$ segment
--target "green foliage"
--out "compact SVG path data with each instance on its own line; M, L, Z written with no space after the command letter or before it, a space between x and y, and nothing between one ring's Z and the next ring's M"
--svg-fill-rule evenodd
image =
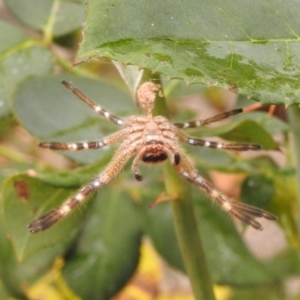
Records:
M126 63L134 64L144 68L157 71L169 78L181 78L190 83L200 83L220 87L237 89L239 93L263 103L281 104L289 105L300 102L299 83L300 44L299 40L300 26L296 11L300 10L300 5L298 1L284 2L275 0L266 2L259 1L255 3L242 1L193 1L171 0L160 2L143 0L125 1L121 0L111 1L90 0L88 4L88 10L84 37L76 60L96 59L103 56Z
M174 216L169 203L162 203L149 210L149 206L165 189L165 179L158 168L143 170L146 179L137 185L133 180L131 172L124 171L117 180L99 192L94 199L49 231L33 235L28 232L26 225L36 217L61 203L81 185L86 183L102 170L113 154L115 148L64 154L78 168L71 170L57 170L42 162L33 145L15 152L4 145L0 152L9 162L1 168L0 278L6 293L20 299L27 294L26 284L31 284L50 270L56 257L65 257L63 277L74 292L84 299L108 299L121 289L131 277L137 266L142 235L149 236L159 254L173 267L186 272L174 230ZM76 60L97 59L102 56L158 72L168 78L180 78L189 83L198 83L189 88L179 80L164 81L164 89L169 109L178 121L193 118L195 114L184 107L175 99L192 93L198 93L210 85L234 90L260 102L290 105L299 102L300 41L297 35L300 31L297 13L299 3L272 0L268 2L222 1L121 1L89 0L84 35ZM116 130L116 126L96 115L60 84L63 79L71 81L92 99L116 115L127 116L138 113L133 100L106 63L85 64L73 68L65 53L73 54L78 41L78 31L84 19L85 1L57 0L5 0L6 7L23 28L0 20L0 100L1 136L8 144L14 134L11 117L35 138L44 141L68 141L95 140ZM201 173L207 175L210 170L244 174L245 178L241 186L241 197L244 201L268 209L276 214L289 242L287 249L270 263L262 263L250 252L230 219L196 189L189 191L212 279L216 283L238 287L231 299L259 299L282 299L283 285L287 277L299 274L297 212L295 170L289 156L282 170L266 153L256 158L248 159L226 152L190 147L188 151ZM193 129L188 133L198 137L217 136L228 140L261 144L265 150L278 150L279 146L290 154L289 142L285 135L290 129L288 124L262 112L253 112L232 117L232 122L221 126ZM134 92L136 73L123 72L130 91ZM280 145L273 139L273 134L284 134ZM24 28L31 29L32 35L25 32ZM64 48L71 41L72 47ZM25 171L34 168L35 173Z
M56 37L67 34L81 27L84 16L84 5L85 1L80 0L74 1L66 0L62 1L48 0L43 1L35 0L28 0L26 3L18 0L4 0L5 4L9 10L11 14L15 16L18 20L30 28L42 31L51 30L51 36Z

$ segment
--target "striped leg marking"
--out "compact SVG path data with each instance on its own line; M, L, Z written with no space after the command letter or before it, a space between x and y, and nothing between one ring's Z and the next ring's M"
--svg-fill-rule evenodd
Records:
M193 128L206 125L211 123L219 121L227 118L233 115L235 115L243 112L243 109L236 109L234 110L218 114L212 117L202 120L193 121L181 123L174 123L174 125L178 128Z
M99 141L83 142L71 143L51 142L40 142L39 141L38 146L42 148L46 148L54 150L71 151L85 150L92 149L98 149L103 147L106 146L105 142L102 140Z
M85 142L67 143L57 142L40 142L39 141L38 146L42 148L46 148L54 150L69 151L77 151L82 150L97 149L110 145L111 145L124 139L128 134L128 129L124 128L106 137L101 140L97 141Z
M207 141L195 138L186 137L184 141L190 145L196 146L200 146L215 149L222 149L236 151L260 150L262 148L261 146L256 144L240 143L220 143L209 141Z
M99 114L103 116L114 123L118 125L122 126L124 122L123 119L111 114L106 110L100 106L96 104L91 100L82 92L74 86L69 82L65 81L62 81L62 84L67 88L72 91L75 96L76 94L76 96L90 107Z
M36 233L48 229L58 221L67 215L76 207L85 200L86 200L89 195L97 189L101 187L101 179L94 181L80 189L76 194L72 196L60 206L43 215L29 224L28 228L31 233Z

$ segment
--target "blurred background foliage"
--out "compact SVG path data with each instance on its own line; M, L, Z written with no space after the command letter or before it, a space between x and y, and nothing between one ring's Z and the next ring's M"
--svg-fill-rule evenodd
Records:
M116 126L96 115L60 84L63 79L71 81L92 99L115 114L123 117L140 113L133 96L141 72L135 68L126 68L110 59L160 73L171 121L178 122L205 117L237 107L247 107L250 112L230 118L230 122L189 130L190 135L205 138L215 137L238 142L259 143L265 151L246 156L236 153L191 147L185 147L200 173L214 182L216 186L230 196L272 212L279 217L278 223L264 222L264 232L258 232L233 221L210 202L205 195L192 187L191 195L211 274L218 299L300 299L299 218L295 156L297 152L291 142L291 130L299 125L294 107L288 122L285 107L299 102L299 39L300 29L295 20L293 3L281 5L276 1L258 4L242 24L243 17L250 12L246 2L217 1L213 4L201 1L165 1L161 4L151 1L100 1L67 0L3 0L1 4L0 35L0 182L1 186L0 261L0 299L111 299L124 299L129 296L135 299L194 299L184 277L176 277L173 269L185 272L174 229L172 212L167 200L150 209L149 205L164 193L164 176L160 167L143 169L144 182L136 182L128 166L117 178L71 216L46 232L35 235L28 233L27 224L37 216L56 206L81 185L92 179L108 162L116 148L74 153L57 153L36 148L36 141L82 141L98 139L116 130ZM95 61L72 66L74 59L78 62L87 59ZM81 32L86 18L85 35L81 42ZM266 15L255 18L264 7ZM277 104L264 107L259 103Z

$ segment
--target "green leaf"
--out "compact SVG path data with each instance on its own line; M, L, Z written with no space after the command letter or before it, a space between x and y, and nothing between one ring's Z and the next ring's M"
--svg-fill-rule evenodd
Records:
M263 156L255 157L249 160L253 167L255 171L255 173L262 172L260 173L273 174L271 173L276 174L278 171L278 165L274 159L267 155L261 155ZM292 172L294 171L291 170L287 171L289 174L294 173ZM284 169L281 170L284 172Z
M73 84L79 88L95 102L117 115L123 116L134 110L134 105L132 99L125 93L108 84L82 77L78 77L70 75L57 75L55 76L47 76L35 78L29 78L20 85L14 95L14 111L17 118L24 127L33 135L44 141L53 141L70 142L99 140L116 130L117 126L113 124L103 117L96 114L92 109L88 107L61 84L62 80L72 81ZM97 151L62 152L67 156L77 161L85 163L90 163L100 159L106 152L110 148L105 148Z
M297 221L295 215L299 208L295 200L297 197L297 183L294 172L278 172L274 178L275 186L275 191L272 205L272 209L274 213L279 217L279 220L283 228L289 243L295 247L299 246L299 230L297 226Z
M0 97L0 119L9 113L10 109L9 107L11 95L18 83L26 77L32 75L37 75L49 73L53 66L53 62L49 50L44 47L37 44L33 41L29 39L28 35L15 27L3 22L0 22Z
M144 222L145 230L146 234L150 237L158 253L163 257L165 261L173 267L182 271L184 271L184 266L181 255L174 227L173 220L172 212L168 203L162 203L152 208L149 207L149 204L155 200L163 190L163 185L160 191L152 186L151 189L152 191L156 191L156 194L150 191L146 191L143 193L144 215ZM151 198L150 194L154 195ZM153 185L153 182L150 184Z
M300 77L300 43L299 39L300 25L297 12L300 8L300 3L296 1L284 2L278 0L253 2L220 0L212 1L193 1L170 0L159 2L155 1L125 0L90 0L88 7L83 39L76 61L95 59L104 56L128 64L132 64L158 72L170 78L181 78L190 83L199 83L236 90L240 93L263 103L284 104L289 105L300 102L300 93L298 84Z
M3 55L4 52L10 50L10 48L16 47L19 44L26 41L27 40L29 36L23 32L23 31L16 27L8 23L1 21L0 22L0 42L1 40L0 47L0 53ZM9 33L9 34L6 33L10 32Z
M263 112L249 112L245 114L241 114L234 117L235 120L250 119L254 121L259 125L263 127L264 129L265 130L271 134L277 134L285 132L289 130L289 126L288 123L282 121L276 117L272 116L269 115Z
M82 166L75 169L70 170L66 171L41 171L36 173L35 177L45 183L50 184L54 186L66 188L73 188L85 184L93 179L95 175L99 174L99 171L104 168L107 164L107 162L111 159L112 155L112 151L108 151L110 152L102 155L100 160L95 163Z
M287 277L298 276L300 275L300 264L298 252L295 248L286 248L281 252L271 259L268 263L268 268L275 274L277 274L283 279Z
M129 65L124 65L116 61L113 61L113 63L122 78L126 84L131 93L132 97L135 98L138 86L143 75L144 70L139 68L140 67Z
M135 270L139 259L139 250L141 235L140 217L136 206L126 193L121 193L117 185L111 186L102 190L93 204L93 208L86 224L70 257L67 258L67 264L63 270L63 274L69 285L76 293L84 299L110 299L115 293L121 289L130 278Z
M80 28L84 19L84 7L85 9L84 1L77 1L67 0L63 1L53 0L45 0L41 1L37 0L29 0L25 2L21 0L5 0L5 3L10 12L20 21L28 26L38 30L44 31L47 27L52 26L51 30L53 36L61 36Z
M18 269L17 265L18 265L12 245L8 238L4 229L3 217L1 214L0 231L0 275L1 283L5 286L5 290L18 299L23 299L24 295L23 294L21 285L19 279L17 275L18 273ZM6 297L2 299L7 299ZM1 201L2 203L2 198Z
M72 190L70 189L57 188L25 175L15 175L6 180L3 186L1 197L0 238L0 277L7 290L18 299L22 299L24 291L28 284L34 282L50 269L54 259L59 255L63 255L73 241L83 218L85 215L86 208L82 208L80 212L76 212L64 221L45 232L34 235L30 233L27 228L28 224L40 214L44 213L59 204L69 196Z
M237 142L242 142L259 144L265 150L273 150L278 149L277 143L273 140L272 136L259 125L255 122L251 120L245 120L238 123L231 123L227 126L232 128L225 133L218 134L223 138ZM223 128L227 127L225 124Z
M190 95L196 94L196 95L205 93L208 89L204 86L200 84L187 85L184 81L177 79L170 79L166 80L163 76L162 81L163 79L164 94L167 99L172 99L172 103L177 99ZM176 116L181 115L179 114L183 111L180 109L176 112ZM188 113L194 112L194 110L193 110Z
M232 294L232 295L229 300L241 300L239 299L248 300L258 299L269 300L282 300L285 296L284 297L285 293L284 285L280 282L274 282L272 283L267 285L256 287L250 287L243 289L235 289ZM285 298L291 300L293 300L290 298ZM293 299L296 300L298 299Z
M25 260L29 257L38 253L42 248L52 247L56 255L63 252L76 233L76 224L80 223L84 216L85 209L82 209L81 212L73 214L64 221L48 230L46 234L41 233L32 235L27 228L28 224L40 215L48 211L62 203L75 190L54 187L50 185L43 183L37 179L31 178L26 175L15 175L6 180L3 186L2 193L2 211L6 232L10 237L13 246L16 259L21 262ZM52 259L54 258L52 252Z
M271 201L273 197L275 192L275 188L273 179L268 176L264 173L259 174L254 174L249 176L244 180L242 184L241 199L245 202L253 206L264 208L268 206Z

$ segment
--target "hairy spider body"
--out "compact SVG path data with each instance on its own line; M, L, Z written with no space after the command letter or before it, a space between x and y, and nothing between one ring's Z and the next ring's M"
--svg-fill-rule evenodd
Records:
M74 151L92 149L98 149L118 142L122 142L115 155L104 170L93 180L69 198L60 206L45 214L29 224L29 230L33 233L45 230L70 213L74 208L87 199L90 194L107 184L119 173L130 157L135 156L132 163L132 168L135 178L140 182L143 178L138 168L140 162L147 164L159 164L169 159L174 168L183 178L192 183L198 188L203 191L226 212L256 229L262 230L262 225L253 218L262 217L271 220L277 220L274 215L263 210L230 199L214 188L212 184L200 175L192 165L180 146L180 142L195 146L201 146L216 149L223 149L239 151L256 150L262 149L259 145L242 143L218 143L190 137L181 132L178 128L188 128L206 125L242 112L242 108L220 114L207 119L173 124L164 117L151 115L155 99L161 88L158 84L149 82L145 83L138 89L137 96L141 105L146 111L148 115L141 115L133 116L123 119L113 115L100 106L95 104L84 94L70 83L63 81L62 83L80 99L96 112L116 124L122 127L122 129L98 141L72 143L50 142L41 142L37 145L43 148L58 150Z

